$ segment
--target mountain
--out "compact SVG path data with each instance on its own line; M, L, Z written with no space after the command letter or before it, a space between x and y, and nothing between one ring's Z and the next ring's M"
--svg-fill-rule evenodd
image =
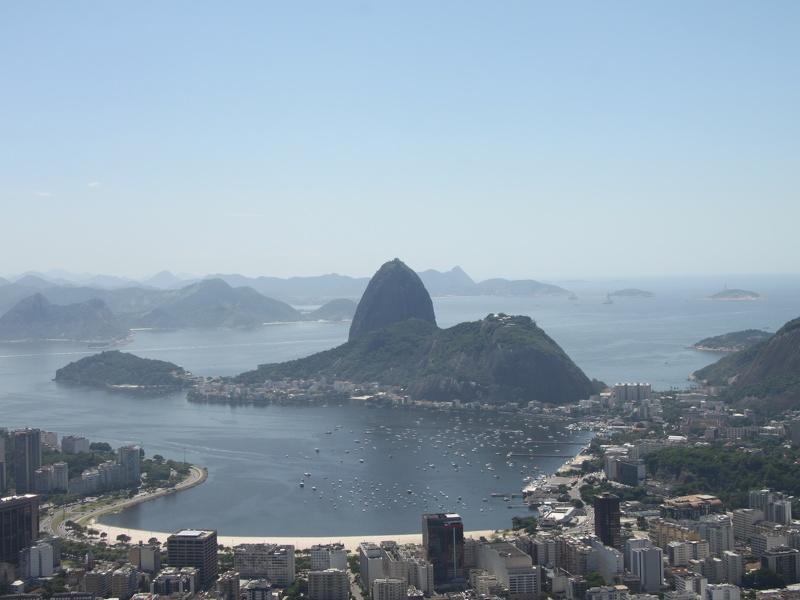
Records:
M0 286L9 285L10 283L7 279L0 277Z
M308 320L341 321L351 320L355 313L357 305L353 300L347 299L337 299L328 302L317 309L306 314L305 317Z
M788 407L796 408L800 406L800 318L788 322L767 340L756 344L746 349L727 355L717 362L693 373L695 378L713 385L729 385L728 395L733 399L756 399L756 404L775 410Z
M156 307L134 321L138 327L174 328L195 327L248 327L270 322L302 320L302 315L288 304L263 296L251 288L244 287L234 288L219 279L206 279L177 290L164 291L163 301Z
M532 280L511 280L499 278L495 278L479 282L471 295L506 296L522 296L526 297L541 296L570 296L571 292L561 287Z
M400 260L396 258L394 260L384 263L371 279L359 302L352 320L349 335L349 341L365 334L404 320L415 319L429 322L435 327L436 322L431 298L418 275Z
M160 289L173 289L187 284L187 281L170 272L165 270L145 279L141 282L143 285Z
M22 287L41 290L53 286L53 282L42 277L36 274L29 273L17 278L13 283Z
M368 282L368 278L357 278L335 274L330 274L318 276L282 278L263 276L253 278L235 274L217 274L209 277L221 279L233 286L246 286L251 287L263 295L274 298L293 304L314 304L340 298L357 298L361 296Z
M471 295L474 291L476 283L458 265L449 271L443 272L431 269L419 272L418 274L429 293L433 296L446 296Z
M490 315L479 321L463 323L447 329L437 327L430 297L419 276L398 259L383 264L370 281L353 318L348 342L336 348L286 363L261 365L256 370L241 374L234 380L247 384L257 384L269 380L292 378L311 379L319 378L340 379L357 383L370 382L403 387L410 397L429 400L485 401L498 403L536 400L556 404L576 401L593 393L594 385L557 344L527 316Z
M708 297L711 299L716 300L754 300L761 297L758 293L753 291L733 288L728 290L727 288Z
M126 336L128 331L101 300L92 300L80 303L65 305L53 305L41 294L37 293L21 300L0 318L0 339L13 340L63 339L87 341L110 340Z
M772 337L771 333L762 330L752 329L748 329L706 338L695 343L692 347L697 350L715 352L736 352L748 348L765 341Z
M415 319L397 322L385 328L368 332L336 348L287 363L263 365L236 378L241 383L253 383L286 378L325 378L403 386L410 397L429 400L485 401L498 403L536 400L556 404L576 401L593 394L593 384L553 340L527 316L488 315L484 320L464 323L440 331L432 322Z
M57 382L99 387L130 388L169 388L173 389L183 387L189 383L190 374L177 365L165 361L142 358L132 354L118 351L106 351L70 363L56 372L55 378Z
M653 297L654 293L636 288L625 288L610 293L609 296L618 297L627 297L648 298Z

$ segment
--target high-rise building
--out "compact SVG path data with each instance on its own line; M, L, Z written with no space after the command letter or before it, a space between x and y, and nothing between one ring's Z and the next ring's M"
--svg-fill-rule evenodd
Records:
M129 562L139 570L146 573L155 574L161 569L161 548L159 544L145 545L141 542L137 545L132 546L129 550L128 558Z
M265 579L252 579L247 583L243 589L245 600L272 600L272 590L270 582Z
M20 551L19 564L19 571L26 579L33 578L49 577L53 575L54 571L54 562L53 558L54 552L53 546L47 543L37 543Z
M90 440L84 437L68 435L62 437L61 446L62 452L69 454L88 453L90 450Z
M619 497L606 492L595 497L594 502L594 513L595 533L605 545L617 548L621 547L620 503Z
M122 468L122 478L125 485L139 485L141 481L141 450L139 446L135 445L122 446L118 450L118 462Z
M216 579L218 572L218 558L217 535L216 531L202 530L182 530L168 537L167 542L167 548L168 562L170 566L179 568L186 567L194 567L198 569L200 578L200 586L206 590Z
M1 498L6 489L7 474L6 470L5 453L5 438L0 434L0 496Z
M111 593L112 597L122 600L126 600L136 593L138 586L139 573L135 569L130 566L123 566L113 572L111 579Z
M631 551L632 563L632 573L638 577L641 591L648 593L656 593L660 590L663 583L663 554L661 549L657 547L652 547L648 548L639 548Z
M258 544L241 544L234 547L234 569L239 572L242 578L265 578L280 587L287 587L294 583L295 577L295 549L293 545Z
M406 581L402 579L392 578L383 578L374 580L371 590L372 600L406 600L406 596L408 585Z
M792 513L791 508L793 497L784 494L779 492L774 492L768 489L754 490L749 492L749 504L750 508L759 510L764 513L764 518L769 521L785 525L790 525L792 521Z
M796 549L785 547L779 547L766 551L761 557L761 564L762 568L770 570L781 576L787 584L797 583L800 579L800 552Z
M37 495L29 495L0 498L0 563L4 562L17 564L20 551L29 546L38 537L39 527L39 503Z
M308 596L310 600L349 600L350 592L350 584L347 572L339 569L329 569L322 571L310 571L308 577Z
M312 546L310 550L310 570L315 571L320 571L332 568L343 570L347 570L347 555L343 544L339 543L333 543L331 544L320 544Z
M223 600L239 600L240 594L240 574L235 571L228 571L221 574L216 584L217 591L221 596Z
M734 540L734 528L732 520L727 514L723 515L716 514L702 517L695 527L702 539L708 541L709 549L711 555L719 557L726 551L732 551L735 549Z
M741 590L738 586L727 583L723 583L721 584L710 584L706 586L706 592L704 600L741 600Z
M52 465L52 492L61 492L66 493L68 489L69 471L68 464L65 462L57 462Z
M541 591L541 570L539 566L533 566L531 557L515 546L507 542L482 544L478 552L478 563L479 567L494 576L498 584L509 593L511 598L537 598Z
M744 563L742 555L731 551L725 551L722 555L724 578L725 582L738 586L741 585L742 578L744 574Z
M652 389L650 383L616 383L613 389L614 397L617 403L638 402L650 398Z
M427 559L432 563L434 572L434 582L436 586L458 585L465 583L464 560L464 535L462 519L458 514L434 513L436 514L423 514L422 520L423 545Z
M25 429L12 432L15 487L17 495L29 493L34 491L34 472L41 467L41 448L40 431L36 429Z

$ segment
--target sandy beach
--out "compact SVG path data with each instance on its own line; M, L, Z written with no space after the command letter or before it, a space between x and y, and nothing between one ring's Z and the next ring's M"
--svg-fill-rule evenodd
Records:
M218 543L227 546L233 546L244 543L259 543L292 544L297 549L305 549L317 544L340 542L349 550L355 551L361 542L368 541L377 543L387 540L393 540L400 544L411 543L422 543L422 533L398 534L351 536L276 537L262 536L226 536L222 533L218 538ZM156 538L163 544L172 532L156 532L134 529L121 528L109 526L93 521L90 526L98 531L107 533L109 541L115 541L117 536L121 534L128 535L131 539L131 543L146 542L151 538ZM466 537L478 538L483 536L488 537L495 533L492 529L479 531L464 532Z

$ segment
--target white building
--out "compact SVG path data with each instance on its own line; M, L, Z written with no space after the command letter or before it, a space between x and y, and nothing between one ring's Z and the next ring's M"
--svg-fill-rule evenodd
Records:
M376 579L384 578L383 559L383 552L380 546L371 542L363 542L359 545L358 552L361 579L368 590L371 590L373 584Z
M233 548L234 558L234 569L239 572L242 578L267 578L277 586L284 587L290 586L295 580L295 547L291 545L259 544L241 544Z
M61 446L62 452L67 454L88 453L90 450L90 440L84 437L67 435L62 437Z
M705 600L741 600L741 590L738 586L730 584L710 584L706 586L706 591Z
M737 586L741 585L742 578L744 574L744 563L742 555L731 551L725 551L722 556L724 574L724 578L727 583Z
M20 553L20 570L22 575L26 578L39 578L52 576L54 572L54 549L50 544L44 543L37 543L36 545L23 549Z
M308 578L308 596L310 600L349 600L350 592L350 584L347 572L337 569L329 569L322 571L310 571Z
M321 571L331 568L343 570L347 570L347 555L343 544L339 543L333 544L320 544L312 546L310 550L310 570L315 571Z
M649 548L638 548L631 551L632 569L633 574L639 578L640 586L643 591L650 593L655 593L659 591L663 584L663 554L661 549L657 547L651 547Z
M499 585L508 590L510 598L535 598L541 592L541 571L539 567L533 565L531 557L512 544L505 542L481 544L478 553L478 566L495 576Z
M408 586L405 580L394 578L383 578L374 580L371 590L373 600L405 600L407 592Z

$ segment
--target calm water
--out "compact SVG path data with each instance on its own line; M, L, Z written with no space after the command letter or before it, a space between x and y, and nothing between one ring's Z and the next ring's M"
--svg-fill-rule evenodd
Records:
M550 471L563 462L561 458L541 458L508 464L504 454L520 442L520 435L505 430L522 428L521 439L572 441L558 447L565 455L586 441L585 433L570 437L559 429L539 424L474 423L467 419L429 413L332 407L316 409L235 407L187 404L182 394L153 399L56 386L51 380L56 369L90 352L81 344L53 343L45 344L0 344L0 427L36 426L62 433L75 433L114 443L141 442L147 451L206 465L211 476L204 486L106 518L108 523L156 531L187 527L214 527L229 535L330 535L398 533L418 530L419 514L426 510L459 510L470 530L507 526L511 515L521 512L489 493L519 491L523 476ZM580 299L444 298L434 299L439 325L446 326L494 312L530 314L573 358L589 376L607 380L647 380L660 389L686 385L686 375L716 358L686 347L704 336L750 327L775 329L800 313L800 286L797 278L762 278L727 283L763 292L765 299L755 302L711 302L703 297L723 287L724 281L565 283ZM139 332L126 350L145 356L171 360L198 374L234 374L263 362L291 359L334 346L346 339L348 324L300 323L267 326L256 331ZM652 299L616 299L612 305L601 304L607 291L634 286L657 292Z

